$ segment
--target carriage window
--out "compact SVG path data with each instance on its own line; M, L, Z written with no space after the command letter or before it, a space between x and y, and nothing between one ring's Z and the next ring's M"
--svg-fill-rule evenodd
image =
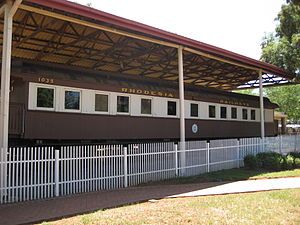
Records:
M176 102L172 101L168 101L168 115L176 116Z
M95 94L95 111L102 112L108 112L108 95L100 94Z
M237 108L233 107L231 109L231 118L233 119L237 119Z
M251 120L255 120L256 118L256 114L255 110L251 110Z
M242 109L242 118L245 120L249 119L248 118L248 113L247 109Z
M141 114L147 114L151 115L151 110L152 112L151 107L151 99L141 99Z
M216 107L212 105L209 105L209 118L215 118L216 116Z
M80 92L78 91L65 91L65 109L75 110L79 110L80 108Z
M129 97L127 96L117 96L117 112L124 113L129 113Z
M198 104L191 103L190 106L190 116L193 117L198 117Z
M223 118L227 118L227 108L225 107L221 107L220 110L220 117Z
M37 107L46 108L53 108L54 106L54 89L52 88L39 88L41 87L37 88Z

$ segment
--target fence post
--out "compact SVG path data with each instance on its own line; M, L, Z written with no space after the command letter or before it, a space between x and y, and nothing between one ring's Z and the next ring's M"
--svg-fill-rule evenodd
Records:
M237 168L240 168L240 142L241 141L237 140Z
M207 142L206 144L207 152L207 172L210 172L210 143Z
M294 152L298 151L297 150L297 134L293 135L295 136L295 139Z
M186 142L179 142L180 158L180 176L185 176L186 166Z
M300 137L300 133L296 133L296 151L298 151L298 148L299 142L298 142Z
M279 153L282 154L282 135L280 135L279 138Z
M1 148L0 149L0 203L6 202L5 201L4 199L7 194L7 153L9 149Z
M128 169L127 171L128 165L127 167L128 163L127 148L128 147L124 147L124 186L125 188L128 187Z
M55 174L54 172L55 178L55 196L58 197L59 195L59 155L60 151L56 149L55 150Z
M179 175L178 168L178 145L176 144L174 144L175 156L175 175L178 176Z
M264 138L261 138L261 148L260 152L265 152L265 143Z

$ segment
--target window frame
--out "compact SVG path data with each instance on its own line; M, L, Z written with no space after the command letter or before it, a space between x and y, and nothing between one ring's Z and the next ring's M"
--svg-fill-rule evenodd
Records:
M167 100L167 106L166 104L167 108L166 106L167 112L167 116L170 117L177 117L178 112L177 101L175 100ZM176 112L175 110L175 115L170 115L169 112L169 102L174 102L175 104L175 108Z
M116 106L115 111L116 109L116 114L121 115L130 115L131 111L131 96L129 95L121 94L117 93L116 96ZM119 95L121 97L128 97L128 112L118 112L118 99Z
M97 114L109 114L110 112L111 101L110 97L111 99L110 93L98 91L97 91L95 92L94 93L94 97L93 108L93 112ZM96 111L96 95L103 95L107 96L108 100L108 106L107 111Z
M242 108L242 120L248 120L249 119L248 114L248 109L246 108ZM246 118L244 118L244 112L246 112Z
M63 101L63 110L67 112L81 112L82 110L82 100L83 94L82 96L83 89L71 88L63 88L63 95L62 93ZM66 109L65 106L65 97L66 91L78 92L80 93L79 104L79 109Z
M51 111L55 111L56 105L56 87L51 85L37 84L35 84L34 87L35 92L34 107L36 110ZM53 95L53 106L52 108L48 107L39 107L37 106L38 100L37 102L38 92L38 88L52 89L54 90Z
M194 118L198 118L199 116L199 103L191 102L190 105L190 117ZM197 115L196 116L192 115L192 105L196 105L197 107Z
M250 119L251 121L255 121L256 119L256 110L255 109L251 109L250 112ZM253 114L252 114L254 111L254 120L252 117Z
M226 106L220 106L220 119L228 119L228 115L227 108ZM222 117L222 107L224 109L225 107L225 117Z
M238 119L238 108L236 107L231 107L231 119L235 120ZM233 112L232 114L233 110L234 108L235 110L235 119L233 116Z
M144 96L140 97L140 115L143 116L153 116L153 98L149 97L145 97ZM150 100L151 102L151 113L149 114L143 114L142 111L142 99Z
M216 105L213 105L209 104L208 107L208 118L212 119L216 119L217 117L216 118L217 113L216 110L217 112L216 107ZM213 107L214 109L214 116L210 116L210 108Z

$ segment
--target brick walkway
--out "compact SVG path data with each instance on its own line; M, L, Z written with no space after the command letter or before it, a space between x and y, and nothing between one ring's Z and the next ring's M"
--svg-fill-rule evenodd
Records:
M219 183L204 183L200 184L174 185L151 186L139 187L122 189L110 191L104 191L80 194L66 197L61 197L47 200L43 200L19 203L14 204L0 205L0 225L20 224L37 222L40 221L44 221L71 215L80 214L105 208L110 208L131 203L142 202L151 199L157 199L164 198L168 196L202 189L211 187L221 184Z
M232 182L218 182L191 184L168 185L152 186L139 187L108 191L103 191L91 193L87 193L53 199L36 201L13 204L0 205L0 225L31 223L40 221L44 221L71 215L80 214L105 208L110 208L120 206L126 204L146 201L150 199L157 199L173 197L188 197L206 195L226 194L231 193L248 192L266 190L284 189L289 188L300 188L300 178L278 178L280 179L255 180Z

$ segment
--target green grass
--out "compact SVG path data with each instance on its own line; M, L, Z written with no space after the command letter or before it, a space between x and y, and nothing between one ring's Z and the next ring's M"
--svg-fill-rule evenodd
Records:
M131 205L111 209L95 211L96 212L50 222L48 224L55 225L74 224L78 225L85 224L140 224L226 224L230 225L243 224L271 225L276 224L286 224L293 225L300 224L300 189L286 190L228 195L170 199L163 199L153 203L149 202Z
M300 169L292 169L294 170L289 170L273 172L264 172L251 177L249 178L254 179L271 178L288 177L299 177L300 175Z
M150 185L163 184L178 184L193 183L208 182L229 181L233 181L253 179L267 179L271 178L290 177L300 177L300 169L287 170L283 171L272 172L264 170L250 170L242 168L238 169L234 169L222 170L214 172L202 174L197 176L179 178L162 181L150 183ZM142 184L145 185L149 185L149 183L147 184Z

